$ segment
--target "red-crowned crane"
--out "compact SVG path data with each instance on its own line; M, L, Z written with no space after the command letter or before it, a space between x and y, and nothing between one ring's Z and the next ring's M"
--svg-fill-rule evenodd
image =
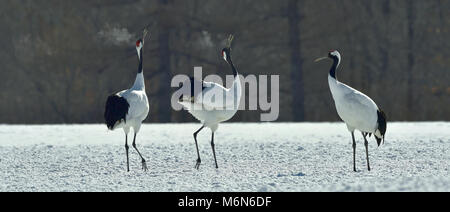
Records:
M328 56L316 59L315 62L328 58L333 60L332 66L329 72L328 79L329 86L334 100L337 112L340 117L347 125L347 129L351 132L353 144L353 169L356 173L356 165L355 158L356 144L354 135L354 131L357 130L361 131L365 142L367 166L370 172L368 148L368 142L365 136L373 134L377 141L378 147L383 140L384 144L384 137L386 130L386 115L376 104L371 98L359 91L345 84L338 81L336 77L336 72L341 60L341 56L339 52L335 50L330 50Z
M121 128L125 131L125 144L127 163L127 171L129 171L129 159L128 152L129 148L128 143L128 133L130 132L130 128L133 128L134 133L134 137L132 145L142 159L142 168L145 172L147 169L146 161L136 147L136 136L140 129L142 123L147 117L149 110L149 105L147 96L145 90L145 83L142 64L143 64L143 48L146 35L148 32L145 28L142 38L136 41L136 48L139 61L137 75L133 86L129 89L110 95L107 99L104 116L106 124L109 130L113 130Z
M231 43L233 39L233 35L229 35L227 47L222 49L222 58L230 65L234 78L233 84L230 88L226 88L216 83L198 80L194 78L190 78L189 82L185 82L191 84L191 91L190 95L184 95L180 97L179 102L191 114L202 123L202 127L193 134L196 146L198 158L195 167L198 170L201 163L197 140L197 135L202 129L206 127L210 128L212 132L211 143L216 169L218 166L215 152L214 133L218 128L218 124L232 118L237 111L240 102L241 94L241 84L239 76L231 58ZM212 98L204 98L208 96L223 97L223 101ZM194 88L198 82L199 93L194 93L196 92Z

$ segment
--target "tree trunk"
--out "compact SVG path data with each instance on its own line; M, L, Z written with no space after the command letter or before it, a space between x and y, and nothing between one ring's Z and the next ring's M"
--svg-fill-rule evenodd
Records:
M287 7L288 29L289 42L290 52L291 57L290 58L291 86L293 98L292 103L293 121L305 121L304 96L304 87L302 69L302 63L300 47L301 45L299 23L300 25L299 1L295 0L289 0Z
M160 29L161 30L159 34L158 40L159 46L158 53L160 61L158 71L161 75L160 83L160 87L158 95L159 97L158 112L159 112L158 116L159 122L167 123L171 121L171 113L172 111L170 93L171 89L170 85L171 77L171 55L169 43L170 41L170 29L163 25ZM169 0L160 0L160 4L165 7L169 4ZM163 19L159 21L164 21Z
M406 117L408 121L412 121L414 116L413 111L413 105L414 101L413 92L414 80L413 78L414 74L413 69L415 64L414 51L414 28L415 16L414 5L415 1L414 0L410 0L407 2L407 6L408 34L408 47L409 49L407 57L407 95L407 117Z

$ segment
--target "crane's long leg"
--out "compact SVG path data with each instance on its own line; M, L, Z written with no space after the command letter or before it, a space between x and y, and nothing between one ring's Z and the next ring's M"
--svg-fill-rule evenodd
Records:
M135 143L136 139L136 136L137 132L136 134L135 132L134 137L132 145L138 153L142 160L142 169L145 171L149 170L148 169L146 163L146 161L141 154L137 148Z
M125 139L126 137L125 142L126 155L127 161L127 172L129 172L129 152L128 154L129 147L127 143L127 134L125 134Z
M214 132L212 133L211 144L213 153L216 166L217 169L218 167L218 166L216 158L215 150L214 137Z
M203 126L193 134L196 146L196 151L197 149L198 158L195 166L196 170L197 168L198 170L201 163L201 161L199 151L197 140L197 134L205 127Z
M368 133L362 133L362 134L364 138L364 142L366 150L366 156L368 171L370 171L369 159L368 146L368 142L366 138L367 134Z
M356 171L356 164L355 160L356 154L356 144L353 130L351 133L352 134L352 138L353 144L352 143L353 151L353 167L355 173Z

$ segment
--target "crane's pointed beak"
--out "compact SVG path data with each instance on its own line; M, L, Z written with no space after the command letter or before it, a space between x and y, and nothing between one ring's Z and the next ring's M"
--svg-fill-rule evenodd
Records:
M322 57L315 59L314 62L316 62L329 58L327 57Z

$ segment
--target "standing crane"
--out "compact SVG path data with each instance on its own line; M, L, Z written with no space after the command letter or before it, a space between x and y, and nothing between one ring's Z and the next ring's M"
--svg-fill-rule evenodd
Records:
M371 136L373 133L379 147L382 142L384 143L384 138L386 130L386 115L376 104L371 98L359 91L345 84L338 81L336 77L336 72L341 60L341 54L336 50L330 50L327 57L322 57L315 60L315 62L328 58L334 61L329 72L328 81L331 93L334 100L337 112L340 117L346 124L348 129L352 136L353 146L353 169L356 173L356 164L355 160L356 144L354 134L354 130L359 130L362 134L365 142L367 166L370 172L370 169L368 147L368 142L366 138L367 135Z
M199 80L191 77L188 83L191 83L191 91L190 95L184 95L180 97L179 102L191 114L202 123L202 127L193 134L195 142L198 158L195 167L198 170L201 163L197 140L197 134L206 127L212 130L211 145L215 162L215 167L218 168L218 166L215 152L214 133L218 128L218 124L232 118L237 111L240 102L241 94L241 83L236 69L231 58L231 43L233 39L233 35L229 35L227 47L223 48L222 53L222 57L230 66L233 73L234 79L232 86L230 88L226 88L216 83ZM223 96L224 101L214 99L203 98L206 96L216 96ZM199 89L198 93L195 93L195 84L198 84Z
M135 81L131 88L111 95L107 98L104 115L105 122L109 130L113 130L121 128L125 131L125 144L127 164L127 170L129 173L129 159L128 152L129 148L128 143L128 133L130 132L130 128L133 128L134 133L134 137L132 145L142 159L142 168L145 172L147 169L146 161L139 151L136 146L136 137L141 127L142 123L147 117L149 110L149 105L147 96L145 90L145 83L142 64L143 64L143 48L145 39L148 32L146 28L144 30L142 38L136 41L136 48L139 62L138 69Z

